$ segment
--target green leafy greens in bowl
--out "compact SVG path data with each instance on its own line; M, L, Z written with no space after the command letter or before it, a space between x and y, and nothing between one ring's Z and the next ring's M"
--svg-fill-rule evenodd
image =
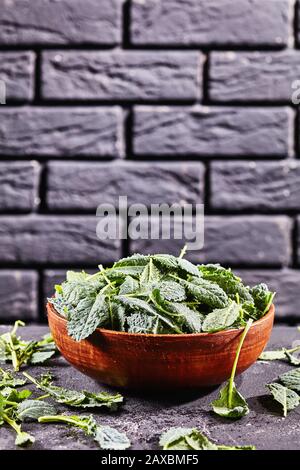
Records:
M87 338L98 328L131 333L158 334L189 334L205 332L210 333L235 328L243 328L249 319L258 320L267 313L273 301L275 293L271 292L265 284L260 284L251 288L243 284L242 280L231 271L217 264L196 265L182 258L166 254L145 255L135 254L115 262L113 266L105 269L100 264L99 271L92 275L82 272L68 271L66 279L61 285L57 285L54 297L48 299L58 313L68 319L68 334L77 341Z

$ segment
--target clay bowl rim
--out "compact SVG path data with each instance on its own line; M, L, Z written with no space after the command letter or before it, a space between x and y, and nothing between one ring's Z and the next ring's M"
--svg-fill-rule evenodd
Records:
M131 333L100 328L96 328L93 334L96 332L107 335L124 337L131 338L141 337L158 338L166 338L170 339L174 338L178 339L179 338L185 339L192 338L204 338L222 336L226 336L235 333L243 331L245 327L239 328L234 328L226 330L222 330L217 332L211 333L202 332L198 333L167 334L159 334L137 333ZM251 326L249 331L251 331L253 327L259 326L265 322L270 318L268 317L274 317L275 307L274 302L270 307L268 311L263 317L258 320L254 321ZM58 313L54 306L49 302L47 302L47 306L50 310L52 314L58 318L61 322L67 325L67 319ZM89 338L85 338L86 341Z

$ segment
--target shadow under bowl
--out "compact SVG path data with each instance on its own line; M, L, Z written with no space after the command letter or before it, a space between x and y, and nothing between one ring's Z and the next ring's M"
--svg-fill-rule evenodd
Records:
M83 373L105 384L119 388L156 390L171 389L193 389L217 385L229 379L242 329L234 329L211 333L155 335L151 334L134 334L103 329L98 328L91 336L84 340L77 342L70 337L67 332L67 320L57 313L52 304L48 303L47 308L49 327L57 347L66 360ZM241 351L237 368L237 374L241 373L253 364L264 349L270 337L274 319L275 308L273 304L268 313L252 325L246 337Z

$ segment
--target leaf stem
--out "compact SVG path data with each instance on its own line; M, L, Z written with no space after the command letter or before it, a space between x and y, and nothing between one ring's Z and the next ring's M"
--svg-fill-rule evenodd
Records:
M19 371L20 366L16 351L12 340L12 332L9 336L8 342L10 347L12 362L13 367L15 371Z
M35 400L42 400L47 398L50 397L50 394L46 394L44 395L43 395L39 397L35 398Z
M246 336L254 320L250 319L249 319L245 327L240 339L236 353L235 359L233 365L230 378L229 380L228 399L228 407L232 409L232 395L234 383L235 373L236 375L236 370L241 350Z
M187 251L187 245L184 245L184 246L181 251L178 258L181 259L184 257Z
M285 352L291 353L290 354L298 351L299 349L300 351L300 345L297 346L291 349L286 349Z
M4 421L8 423L15 431L18 435L20 435L22 431L21 430L21 426L19 425L13 420L6 415L8 414L3 414L3 417Z
M60 422L69 424L74 426L81 427L83 428L82 424L80 421L76 420L71 416L55 415L46 415L38 418L38 422L44 423L49 422Z
M15 335L17 330L19 326L25 326L25 323L23 321L19 320L15 321L13 328L10 333L11 335Z
M37 386L39 385L35 378L28 374L29 373L23 372L22 374L33 383Z

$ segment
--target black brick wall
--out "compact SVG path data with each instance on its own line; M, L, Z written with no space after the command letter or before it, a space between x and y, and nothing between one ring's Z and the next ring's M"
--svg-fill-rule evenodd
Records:
M0 321L10 322L18 317L35 322L44 320L43 298L52 292L54 283L61 281L68 267L92 269L100 262L105 264L134 251L167 251L178 253L183 243L145 240L124 242L99 241L96 237L95 209L100 202L116 203L119 195L127 195L129 203L206 203L205 247L203 251L188 254L193 261L218 262L233 266L248 283L265 280L277 291L278 321L300 321L300 163L298 108L291 103L292 82L300 77L300 6L292 0L62 0L0 0L0 79L6 82L8 104L0 106Z

